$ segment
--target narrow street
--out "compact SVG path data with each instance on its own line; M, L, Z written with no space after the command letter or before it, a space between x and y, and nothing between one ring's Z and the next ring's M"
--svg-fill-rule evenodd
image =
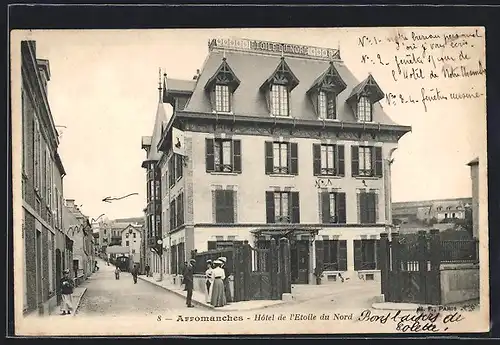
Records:
M98 260L100 270L94 273L82 286L88 289L83 297L77 312L77 316L122 316L126 315L143 316L154 315L160 313L170 313L174 310L179 309L187 309L185 303L185 299L147 282L138 279L137 284L133 284L133 279L130 273L122 272L119 280L115 280L113 265L107 266L105 262Z

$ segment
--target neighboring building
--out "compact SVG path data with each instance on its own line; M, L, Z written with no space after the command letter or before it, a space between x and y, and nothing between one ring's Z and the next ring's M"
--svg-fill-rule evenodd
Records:
M36 41L21 41L22 100L22 187L23 215L22 234L24 241L24 253L23 257L24 273L23 312L30 313L37 310L41 314L51 312L59 301L58 281L64 268L68 267L68 256L71 257L71 240L63 231L62 215L63 183L65 171L58 152L59 141L48 101L48 83L50 76L49 61L36 58Z
M472 189L472 209L473 229L472 231L474 239L479 237L479 157L474 159L466 165L470 166L471 173Z
M339 271L348 276L361 272L378 273L376 250L379 236L391 224L390 177L391 158L401 136L410 131L410 127L397 125L386 115L379 102L385 96L372 75L359 82L341 60L339 50L241 39L214 39L209 42L209 55L204 65L192 80L176 80L165 78L160 100L172 106L173 115L167 124L163 104L159 102L153 135L142 139L142 146L148 154L142 166L147 169L148 205L147 209L149 245L155 249L159 239L163 245L163 268L170 274L180 274L183 263L195 248L200 252L247 240L254 246L269 246L269 239L287 236L291 241L292 283L315 283L313 272L317 264L332 275ZM159 272L158 258L154 257L153 272Z
M99 232L93 231L93 248L94 256L95 258L99 257L100 251L99 236Z
M135 225L130 224L122 230L122 242L121 240L122 246L129 247L129 255L133 260L134 263L140 264L141 260L140 261L141 255L141 233L142 227Z
M436 223L441 223L452 222L458 219L466 219L466 210L471 207L472 202L472 198L456 198L454 199L442 199L406 202L396 202L392 203L392 207L393 219L395 224L418 224L426 226L430 226Z
M66 204L63 209L64 224L66 228L66 233L70 235L73 240L73 249L72 274L79 284L80 283L88 278L93 272L94 259L93 236L93 230L88 219L79 209L75 204L75 200L71 199L66 199Z

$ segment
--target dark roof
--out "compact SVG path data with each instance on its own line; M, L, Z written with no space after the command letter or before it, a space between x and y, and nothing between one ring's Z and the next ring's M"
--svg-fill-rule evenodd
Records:
M470 166L474 165L478 165L479 163L479 158L477 157L468 163L466 164Z
M187 80L173 79L167 78L165 79L166 83L166 91L183 92L191 93L194 89L196 84L196 81L192 80Z
M373 101L377 102L378 101L384 97L383 93L371 74L367 77L367 78L353 88L349 97L348 96L348 101L353 97L358 95L362 93L365 89L367 86L372 88L375 93L373 95Z
M242 82L234 93L234 113L238 115L265 117L269 117L269 111L264 97L259 88L273 73L280 62L280 57L228 51L225 55L228 64ZM318 120L307 92L315 82L330 66L330 61L306 59L291 57L285 57L286 62L290 69L300 82L291 93L291 116L298 119L311 120ZM212 112L209 96L203 89L207 82L214 74L220 65L224 53L217 51L212 51L207 59L198 79L192 95L184 110L187 111L208 113ZM336 70L347 85L346 89L338 95L338 120L346 122L357 122L352 109L346 102L353 89L360 83L342 62L335 61L333 63ZM373 122L382 124L397 125L384 111L379 103L375 103L373 109ZM191 80L186 83L193 83Z
M148 157L147 157L146 161L158 161L161 157L161 153L158 151L157 146L161 138L163 127L163 125L167 123L167 116L163 104L160 100L158 103L153 133L151 137L151 147L148 153Z

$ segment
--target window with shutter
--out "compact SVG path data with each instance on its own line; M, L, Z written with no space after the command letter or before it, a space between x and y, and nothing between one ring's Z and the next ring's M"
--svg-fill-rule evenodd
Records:
M290 172L289 162L290 158L289 149L289 143L281 142L273 142L273 168L272 173L281 174L289 174Z
M233 172L240 173L242 172L241 151L241 141L239 140L233 140Z
M329 192L325 191L321 193L321 201L322 219L322 223L326 224L331 223L345 223L346 221L345 193L339 192Z
M208 138L205 139L206 143L206 170L207 172L211 172L215 171L214 149L214 139Z
M344 176L345 174L345 161L344 154L345 154L344 150L344 145L336 145L336 155L335 153L336 161L336 172L337 176Z
M276 223L275 214L275 205L274 192L270 191L266 191L265 196L266 194L266 223Z
M382 177L383 175L383 165L382 152L382 148L380 147L374 147L374 165L373 163L374 169L374 176L378 177Z
M292 192L290 193L291 203L291 223L300 223L300 207L299 192Z
M215 218L216 223L234 223L234 190L215 190L215 198L216 206L215 204L216 214L216 220Z
M359 147L357 146L351 146L351 173L353 177L358 176L359 174Z
M347 241L345 240L339 240L338 243L338 259L339 265L338 270L341 271L347 271Z
M353 240L354 244L354 270L357 271L362 269L362 251L361 240Z

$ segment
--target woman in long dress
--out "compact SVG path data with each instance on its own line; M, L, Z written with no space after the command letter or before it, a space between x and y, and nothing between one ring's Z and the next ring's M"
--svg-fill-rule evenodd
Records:
M213 263L215 267L212 271L213 278L213 282L211 286L211 305L215 307L221 307L227 304L226 299L223 280L224 280L225 276L224 270L220 267L222 262L216 259Z
M209 303L211 302L211 286L213 282L213 277L212 270L213 272L212 264L212 260L208 259L210 260L207 260L207 268L205 273L206 293L206 302Z

